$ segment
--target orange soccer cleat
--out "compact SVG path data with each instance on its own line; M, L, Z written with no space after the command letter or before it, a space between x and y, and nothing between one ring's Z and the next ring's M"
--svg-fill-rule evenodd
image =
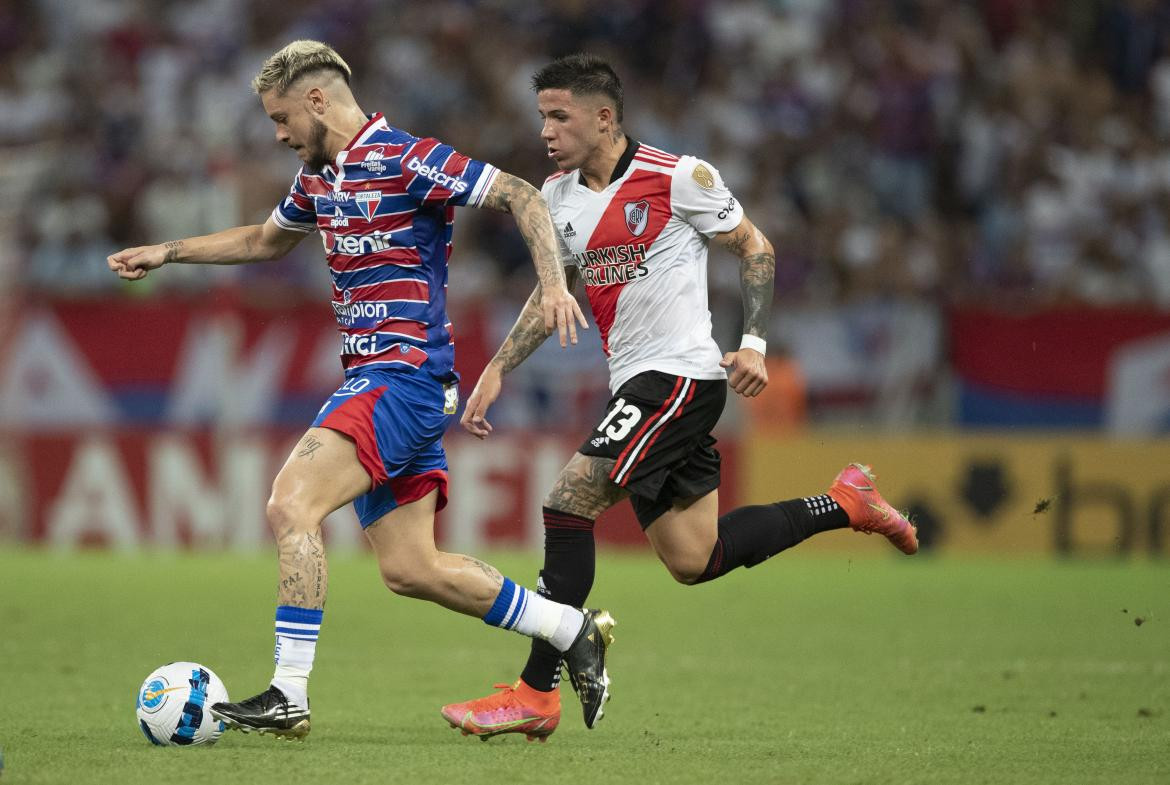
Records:
M915 554L918 549L917 530L904 516L885 501L874 486L875 476L869 466L857 463L851 463L837 475L828 493L848 515L851 528L868 534L876 532L885 536L894 546L907 555Z
M492 695L464 702L449 704L441 708L441 714L452 726L462 730L463 735L474 735L485 741L492 736L508 733L524 733L528 741L539 740L544 743L560 723L560 704L559 689L548 692L538 691L518 679L514 684L494 684L498 692Z

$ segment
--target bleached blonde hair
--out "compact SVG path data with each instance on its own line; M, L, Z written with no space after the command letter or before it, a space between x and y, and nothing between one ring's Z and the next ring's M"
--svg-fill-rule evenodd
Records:
M283 96L297 79L309 73L324 70L329 70L340 74L349 85L352 70L336 51L324 43L312 40L298 40L290 43L269 57L264 63L260 71L252 82L252 88L258 95L274 89L278 95Z

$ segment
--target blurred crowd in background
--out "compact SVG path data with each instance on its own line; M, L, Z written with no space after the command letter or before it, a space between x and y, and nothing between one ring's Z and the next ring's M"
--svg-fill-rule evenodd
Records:
M626 132L668 151L696 154L712 162L777 248L777 312L891 302L911 312L967 302L1019 308L1068 303L1170 308L1170 2L1155 0L570 0L543 3L366 0L0 0L0 289L27 297L134 296L149 287L122 284L105 267L111 251L262 221L288 189L299 162L280 144L248 84L265 57L294 38L318 38L334 45L354 68L354 91L365 111L383 111L393 126L433 136L538 184L550 173L529 78L551 57L586 50L609 58L626 84ZM467 209L459 218L451 276L453 307L480 304L510 321L534 284L529 257L509 215ZM256 301L323 300L329 295L320 246L308 241L283 263L226 268L175 268L155 277L148 290L198 298L223 289ZM737 264L723 254L712 254L712 308L721 344L738 340L740 312Z

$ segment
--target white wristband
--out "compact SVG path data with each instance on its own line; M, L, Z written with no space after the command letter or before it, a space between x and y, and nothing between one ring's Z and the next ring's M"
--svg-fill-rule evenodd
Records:
M761 355L766 354L766 343L765 339L749 334L743 334L739 349L752 349L760 353Z

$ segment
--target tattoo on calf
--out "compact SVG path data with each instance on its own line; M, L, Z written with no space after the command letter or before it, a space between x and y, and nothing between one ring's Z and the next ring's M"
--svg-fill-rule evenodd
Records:
M491 580L498 585L502 585L503 576L497 569L474 557L464 555L462 558L468 565L478 568L486 576Z
M319 533L304 533L291 526L278 533L277 542L281 579L278 586L278 604L317 609L323 608L327 583L327 566L322 538Z

